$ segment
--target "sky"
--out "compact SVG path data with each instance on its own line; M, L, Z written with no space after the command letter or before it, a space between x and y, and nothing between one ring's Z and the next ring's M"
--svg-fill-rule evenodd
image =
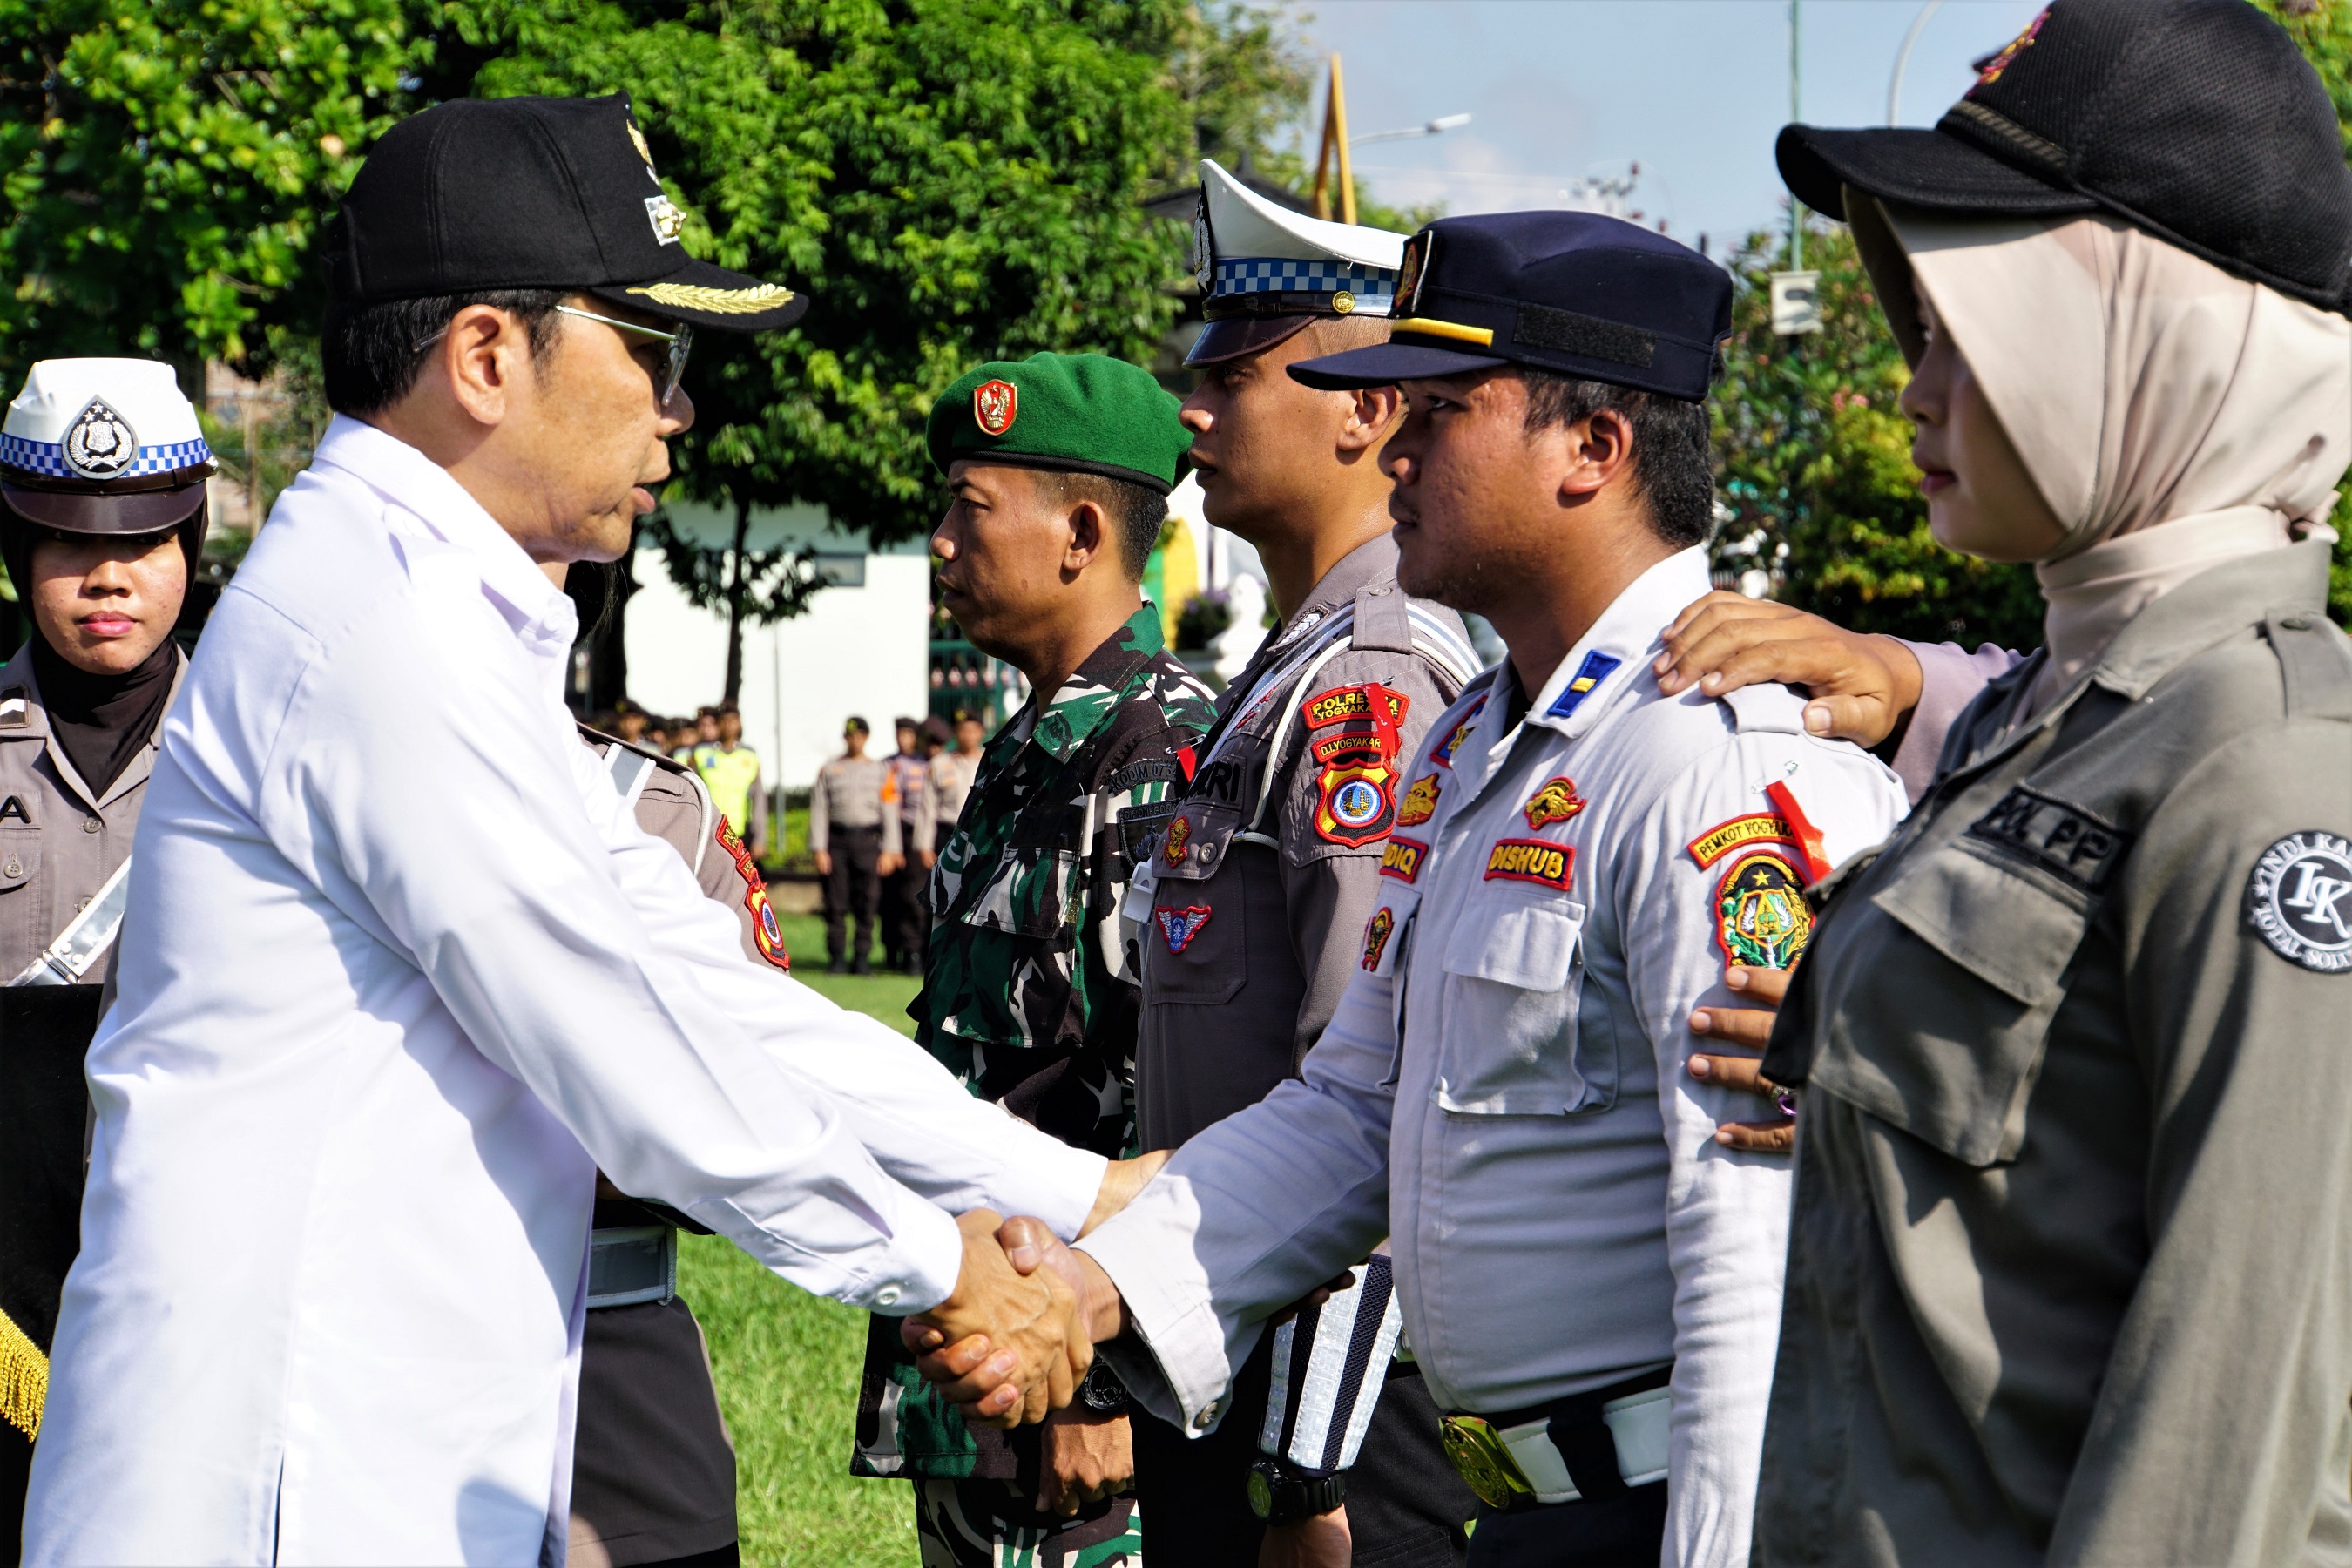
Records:
M1789 0L1285 0L1295 28L1318 56L1341 55L1351 138L1467 112L1472 123L1441 135L1356 147L1357 177L1381 201L1402 206L1442 200L1450 214L1581 205L1571 194L1581 180L1622 180L1636 163L1641 174L1623 205L1689 244L1706 235L1716 256L1756 228L1785 226L1784 192L1772 162L1773 137L1790 118ZM1886 124L1890 72L1924 0L1799 0L1801 118L1811 124L1845 127ZM1900 124L1929 127L1972 82L1969 62L2001 47L2029 24L2043 0L1942 0L1923 27L1903 79ZM1319 65L1311 130L1319 130L1324 97Z

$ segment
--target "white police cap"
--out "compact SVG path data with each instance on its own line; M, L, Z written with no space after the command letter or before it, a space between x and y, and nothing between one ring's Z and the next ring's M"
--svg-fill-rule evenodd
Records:
M171 366L153 361L121 358L80 358L37 361L0 425L0 487L11 510L47 526L85 532L142 532L172 526L187 518L215 465L191 403L181 392Z
M1394 305L1405 237L1389 231L1322 220L1292 212L1257 194L1212 159L1201 161L1201 200L1195 230L1195 260L1204 297L1203 315L1210 323L1186 361L1196 365L1258 351L1286 338L1314 318L1354 315L1389 317Z

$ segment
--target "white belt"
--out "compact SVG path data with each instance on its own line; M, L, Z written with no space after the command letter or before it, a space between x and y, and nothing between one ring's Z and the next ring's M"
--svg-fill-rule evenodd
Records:
M595 1228L591 1235L588 1305L591 1310L670 1300L676 1294L677 1231L666 1226Z
M1660 1387L1610 1401L1602 1406L1602 1419L1613 1436L1621 1476L1629 1489L1665 1479L1669 1472L1671 1388ZM1578 1501L1584 1495L1574 1486L1565 1461L1550 1438L1549 1416L1499 1429L1496 1432L1535 1489L1535 1500L1547 1504Z
M126 858L89 902L23 971L5 983L7 986L63 985L79 983L115 939L124 916L131 859Z

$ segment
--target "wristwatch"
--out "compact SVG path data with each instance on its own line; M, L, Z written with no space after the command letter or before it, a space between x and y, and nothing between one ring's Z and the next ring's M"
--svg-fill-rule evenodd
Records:
M1270 1457L1252 1463L1247 1480L1248 1501L1255 1515L1269 1524L1284 1524L1328 1512L1341 1506L1345 1500L1347 1472L1311 1473L1294 1468Z
M1105 1359L1097 1355L1091 1363L1077 1390L1077 1403L1090 1414L1106 1418L1128 1414L1129 1395L1123 1384Z

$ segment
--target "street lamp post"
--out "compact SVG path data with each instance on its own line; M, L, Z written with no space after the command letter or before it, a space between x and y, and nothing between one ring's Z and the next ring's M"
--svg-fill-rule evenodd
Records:
M1908 29L1896 56L1890 79L1887 109L1887 126L1894 127L1899 123L1899 105L1902 84L1909 58L1927 24L1940 7L1945 0L1927 0Z
M1350 146L1359 146L1373 142L1410 139L1436 135L1471 123L1474 117L1466 112L1435 118L1420 126L1363 134L1350 139Z

